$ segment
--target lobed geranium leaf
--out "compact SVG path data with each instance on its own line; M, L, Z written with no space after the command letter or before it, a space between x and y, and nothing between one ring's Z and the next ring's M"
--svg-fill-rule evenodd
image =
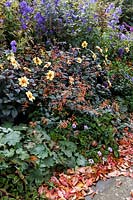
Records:
M5 135L4 136L1 141L1 143L6 144L10 145L8 146L13 146L20 142L21 138L20 136L20 132L19 131L15 131L11 130L11 132Z
M34 148L32 150L32 154L37 155L40 159L44 159L44 158L48 157L48 152L46 148L43 144L39 144Z

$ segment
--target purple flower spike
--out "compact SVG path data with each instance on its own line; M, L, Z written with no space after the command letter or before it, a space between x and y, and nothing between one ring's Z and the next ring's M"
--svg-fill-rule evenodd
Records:
M16 45L17 47L17 44L15 40L13 40L13 42L12 40L10 44L11 46L11 50L15 53L17 49Z
M119 48L118 53L120 57L122 57L124 53L124 49L123 48Z
M108 13L113 9L115 8L114 3L111 3L106 9L106 13Z
M125 34L121 33L120 38L122 40L127 40L127 36Z
M12 46L16 46L17 44L15 40L14 40L12 41L11 41L10 45Z
M58 6L60 0L55 0L55 5Z
M12 50L15 54L17 49L16 47L17 46L12 46L11 50Z
M6 1L4 5L7 7L11 7L12 2L8 1Z

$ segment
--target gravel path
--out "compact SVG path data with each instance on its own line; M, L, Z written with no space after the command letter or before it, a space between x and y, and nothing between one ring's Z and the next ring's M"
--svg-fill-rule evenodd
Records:
M98 181L98 182L94 188L93 189L98 192L97 193L94 197L93 200L133 200L133 198L130 194L131 190L133 190L133 178L132 178L121 176L118 177L109 179L105 181ZM93 199L88 196L84 199L87 200L91 200Z

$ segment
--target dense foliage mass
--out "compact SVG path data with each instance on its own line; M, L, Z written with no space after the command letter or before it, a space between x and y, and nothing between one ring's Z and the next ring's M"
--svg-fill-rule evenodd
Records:
M133 34L132 19L126 18L125 1L116 2L116 4L112 2L96 0L69 1L59 0L49 1L51 0L24 0L20 1L16 0L1 1L0 6L0 25L1 29L0 40L0 114L0 196L3 200L10 199L42 199L38 196L37 189L43 182L47 182L51 175L56 171L60 171L79 166L93 165L94 163L103 162L107 159L108 154L112 153L115 157L119 157L118 146L118 142L119 138L123 137L123 129L128 126L130 130L129 116L133 111Z

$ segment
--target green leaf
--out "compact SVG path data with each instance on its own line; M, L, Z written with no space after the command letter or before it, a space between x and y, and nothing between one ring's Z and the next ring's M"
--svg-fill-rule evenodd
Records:
M6 144L10 145L9 146L13 145L13 146L20 142L21 138L20 136L20 132L19 131L15 131L11 130L12 131L4 136L6 137L3 137L1 143Z
M85 166L87 163L87 161L84 156L80 155L79 155L76 161L78 166Z
M28 153L21 148L20 148L16 150L16 154L18 154L20 159L23 160L30 158L29 157Z
M33 168L32 173L31 172L28 178L29 182L31 183L35 181L37 185L41 184L41 183L43 180L43 175L41 170L39 169L34 169Z
M11 128L1 127L0 126L0 131L4 133L4 134L7 133L11 132L13 130Z
M18 111L15 109L14 108L11 112L12 117L14 118L18 115Z
M17 131L25 131L29 128L24 124L19 124L19 126L14 126L13 129Z
M73 152L75 152L77 149L76 143L75 145L73 142L67 141L60 141L61 148L67 149L65 148L67 148Z
M50 168L48 167L53 167L55 163L54 159L51 157L49 157L45 159L44 162L45 162L47 167Z
M2 110L3 115L8 116L10 115L11 111L9 110Z
M46 131L41 131L39 132L38 132L35 139L37 140L35 141L39 141L37 142L42 143L44 141L50 141L50 137L46 134Z
M4 130L8 128L11 128L13 125L13 123L9 122L5 122L2 124L2 128L1 126L0 129Z
M10 150L7 149L1 152L3 153L5 157L12 157L13 156L15 151L14 150L12 147Z
M114 152L114 155L117 159L119 157L119 153L116 149Z
M62 148L62 152L68 157L71 157L72 155L72 151L68 149L64 149L64 151Z
M32 148L32 154L36 155L40 158L44 159L44 158L48 157L48 151L44 145L42 144L37 145L33 150Z

